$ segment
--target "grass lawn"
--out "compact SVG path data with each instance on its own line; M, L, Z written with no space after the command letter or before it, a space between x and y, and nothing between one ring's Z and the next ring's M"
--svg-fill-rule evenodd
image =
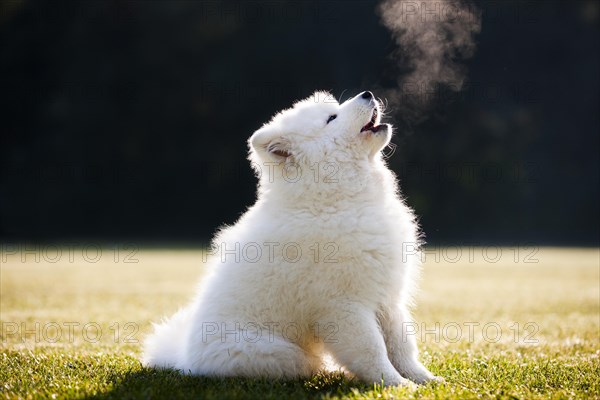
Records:
M28 247L4 246L0 261L0 315L2 343L0 353L0 398L274 398L541 398L600 398L600 262L598 249L532 248L461 248L427 249L415 316L414 332L420 340L421 360L436 374L446 378L446 383L422 386L414 390L367 385L335 373L322 373L308 380L282 381L185 377L173 372L145 369L138 362L141 341L157 317L170 314L189 299L203 271L201 250L172 250L120 248L78 248Z

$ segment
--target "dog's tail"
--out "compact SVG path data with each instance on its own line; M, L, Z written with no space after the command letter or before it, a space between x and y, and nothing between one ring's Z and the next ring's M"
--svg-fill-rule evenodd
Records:
M172 368L177 369L182 362L184 355L190 323L191 311L189 307L180 310L170 318L159 324L154 324L154 330L144 341L142 361L143 365L150 367L165 368Z

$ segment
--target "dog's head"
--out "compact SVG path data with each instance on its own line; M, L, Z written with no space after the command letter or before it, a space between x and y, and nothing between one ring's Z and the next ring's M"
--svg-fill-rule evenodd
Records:
M327 92L316 92L310 97L294 104L292 108L280 112L253 134L249 140L252 161L256 163L271 162L294 162L302 164L312 164L325 160L333 160L348 161L349 157L371 159L389 143L392 129L390 125L380 123L382 111L380 102L376 100L371 92L364 92L340 104Z
M363 189L373 173L384 165L380 156L381 150L389 144L392 134L391 125L381 123L382 111L381 103L375 99L371 92L363 92L341 104L330 94L325 92L316 92L311 97L295 103L293 107L277 114L250 137L249 142L250 154L249 158L260 179L261 187L274 182L291 183L302 183L292 188L287 186L286 193L290 196L294 190L311 190L317 186L317 191L323 196L330 195L336 191L355 193Z

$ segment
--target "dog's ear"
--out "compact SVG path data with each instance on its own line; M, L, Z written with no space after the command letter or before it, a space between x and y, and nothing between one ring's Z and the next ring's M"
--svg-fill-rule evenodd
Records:
M248 141L251 152L258 154L262 159L270 159L278 161L282 161L293 155L292 154L290 143L281 132L278 131L269 127L263 127L255 132Z

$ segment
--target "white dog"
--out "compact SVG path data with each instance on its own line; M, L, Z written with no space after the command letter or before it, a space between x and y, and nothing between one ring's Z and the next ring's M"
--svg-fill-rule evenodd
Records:
M386 166L381 153L391 139L391 125L380 124L381 106L370 92L364 92L340 105L329 93L316 92L313 96L276 115L249 138L250 160L259 177L258 200L234 226L224 228L214 239L210 264L212 270L192 304L155 328L145 342L144 363L149 366L172 368L196 375L286 378L307 377L323 367L323 355L328 354L338 363L361 380L396 385L425 382L436 378L419 362L415 338L409 333L411 318L407 309L418 263L419 234L414 215L399 196L395 176Z

